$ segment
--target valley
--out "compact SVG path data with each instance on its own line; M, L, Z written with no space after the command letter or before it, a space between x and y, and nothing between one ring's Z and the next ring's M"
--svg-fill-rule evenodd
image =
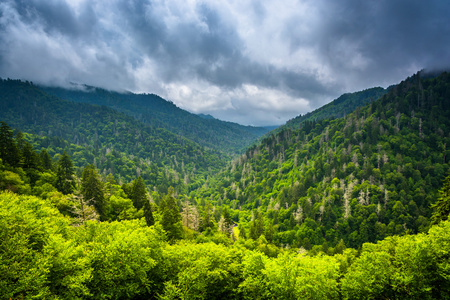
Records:
M246 126L192 114L153 94L118 93L88 86L77 89L43 87L26 81L6 79L0 81L0 207L1 261L0 292L8 298L33 297L63 299L224 299L274 299L445 298L450 291L449 279L450 224L448 220L450 197L450 74L446 72L431 76L421 71L386 89L375 88L344 95L315 111L295 118L269 132L267 128Z

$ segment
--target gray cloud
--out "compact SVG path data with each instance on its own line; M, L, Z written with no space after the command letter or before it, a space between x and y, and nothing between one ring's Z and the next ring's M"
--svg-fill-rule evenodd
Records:
M446 1L395 0L366 1L348 0L341 1L287 0L282 2L249 0L245 1L119 0L32 0L22 1L5 0L0 3L0 76L24 79L46 84L64 85L72 81L114 89L156 93L193 112L210 113L217 117L246 124L264 125L279 124L297 115L315 109L343 93L381 85L388 86L423 68L442 68L450 66L450 21L450 3Z

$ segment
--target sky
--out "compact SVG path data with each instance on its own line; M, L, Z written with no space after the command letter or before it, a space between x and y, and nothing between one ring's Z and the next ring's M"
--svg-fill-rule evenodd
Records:
M112 90L157 94L189 112L209 114L217 118L242 124L260 126L284 124L287 120L320 107L347 92L353 92L377 86L387 87L400 81L422 69L442 69L450 67L450 1L426 0L230 0L171 0L0 0L0 77L33 81L38 84L68 87L72 83L86 84Z

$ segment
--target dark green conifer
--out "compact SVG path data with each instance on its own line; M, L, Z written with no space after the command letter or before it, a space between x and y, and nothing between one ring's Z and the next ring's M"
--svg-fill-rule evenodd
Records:
M432 205L433 211L432 220L432 224L437 224L442 221L448 220L449 219L450 209L450 175L444 179L443 186L439 191L439 195L437 201Z
M174 191L173 187L170 187L166 196L162 200L160 205L161 215L162 215L161 224L166 232L168 237L169 241L173 241L177 239L181 239L183 234L183 230L181 221L182 219L177 202L173 195Z
M103 184L94 166L93 165L89 165L84 168L82 176L81 185L81 192L84 198L88 201L92 201L94 206L101 218L104 218L106 213L106 200L105 200Z
M57 165L57 169L56 176L57 177L55 186L58 190L64 194L69 194L73 192L75 185L74 175L73 164L69 156L68 156L64 150L63 154L58 161Z
M0 157L3 162L13 167L18 167L20 160L20 155L19 150L16 143L12 129L4 122L2 120L0 123Z
M42 168L45 170L49 170L49 171L53 169L53 163L51 158L47 151L44 149L42 150L41 150L39 155L41 163Z
M130 197L133 201L133 203L137 210L139 210L144 206L145 202L148 202L147 193L146 189L145 184L140 175L137 180L134 180L134 181L131 188L131 193Z
M152 210L150 201L147 198L144 203L143 210L144 208L144 215L147 225L150 226L154 225L154 219Z

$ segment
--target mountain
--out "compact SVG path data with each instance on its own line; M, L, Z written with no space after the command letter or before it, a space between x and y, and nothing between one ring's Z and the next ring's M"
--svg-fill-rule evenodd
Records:
M67 101L48 94L38 87L30 83L17 80L0 80L0 119L13 128L29 133L28 137L37 150L44 148L53 156L62 154L65 150L72 158L76 166L81 167L92 164L105 176L111 172L121 181L130 181L140 175L150 187L166 192L169 186L174 186L180 190L187 189L188 183L195 184L196 177L202 180L208 175L224 166L227 156L217 151L207 149L181 136L149 124L145 124L132 117L108 107ZM161 105L169 107L172 105L160 100Z
M363 299L447 299L449 294L450 242L450 175L441 183L450 169L447 145L450 141L450 74L444 73L432 79L418 73L392 88L379 99L341 118L304 121L295 129L287 128L262 140L226 166L227 155L208 149L163 129L147 126L134 118L107 107L66 101L49 95L30 83L11 80L0 80L0 119L28 132L13 131L6 123L0 121L0 287L0 294L9 299L175 299ZM70 157L61 152L68 151L79 167L75 177ZM59 161L54 165L48 153Z
M52 87L39 87L47 93L69 101L107 106L127 114L148 125L153 127L162 128L184 137L206 147L229 154L240 154L256 141L261 136L270 130L262 127L244 126L235 123L222 121L212 117L196 115L179 108L174 104L154 94L136 94L129 92L119 93L85 85L83 86L77 86L77 89L68 89Z
M337 246L341 241L347 246L356 248L367 242L374 242L391 235L422 232L427 230L431 212L430 205L435 201L437 192L445 175L449 173L450 141L450 73L442 73L439 77L422 79L420 72L393 87L379 99L361 107L341 118L305 120L295 129L285 126L282 131L266 138L260 143L250 148L219 174L206 182L206 187L195 192L198 199L212 199L213 205L230 207L233 220L246 230L254 240L263 234L267 240L280 244L311 249L315 244L325 249L330 246ZM377 89L369 93L375 95L384 91Z
M387 93L387 89L379 87L372 88L357 92L344 94L327 104L311 112L304 115L300 115L286 122L286 124L278 129L282 130L284 128L298 128L301 123L305 121L318 121L324 119L341 118L352 112L357 108L365 105L376 100Z

